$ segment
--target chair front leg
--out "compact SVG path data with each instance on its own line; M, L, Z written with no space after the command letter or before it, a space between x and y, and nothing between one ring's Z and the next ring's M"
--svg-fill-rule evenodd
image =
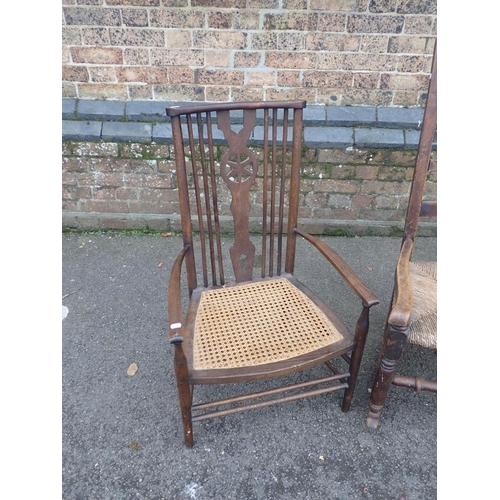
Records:
M369 311L370 307L364 305L360 316L356 324L354 348L351 355L350 365L349 369L350 375L348 382L348 386L345 391L342 406L342 411L345 412L349 411L356 383L362 357L364 350L367 335L369 327Z
M378 426L381 412L387 397L388 392L393 380L396 363L401 358L407 338L408 327L398 327L393 325L387 324L385 338L378 368L372 388L370 397L369 410L366 422L367 427L375 430Z
M192 417L191 409L192 405L192 393L191 386L189 383L189 377L186 357L183 351L181 342L175 344L174 364L178 390L179 400L183 425L185 446L189 448L193 448L193 440Z

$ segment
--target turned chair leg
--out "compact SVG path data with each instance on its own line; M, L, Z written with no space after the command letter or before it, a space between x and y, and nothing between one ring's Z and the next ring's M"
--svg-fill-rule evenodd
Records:
M342 406L342 411L347 412L349 411L358 375L367 335L369 327L369 307L364 306L356 325L355 336L355 345L351 357L350 366L349 368L350 376L348 380L348 386L345 391Z
M401 328L388 324L387 328L379 365L372 388L366 425L372 429L377 429L379 422L381 413L394 377L395 368L397 361L401 358L407 337L407 327Z
M192 389L189 381L187 363L185 356L179 343L177 346L176 344L174 362L178 391L184 434L184 440L186 448L192 448L194 443L193 439L192 416L191 412L192 402Z

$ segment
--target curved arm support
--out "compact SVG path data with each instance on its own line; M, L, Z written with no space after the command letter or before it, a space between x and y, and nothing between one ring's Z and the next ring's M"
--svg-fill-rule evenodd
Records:
M327 259L361 300L364 306L370 307L379 303L380 301L376 295L367 287L361 279L354 271L334 250L321 240L305 232L295 228L294 231L312 244Z
M413 296L411 282L409 274L409 264L413 249L414 243L409 237L403 240L398 260L395 275L394 296L390 314L389 312L388 323L397 327L406 327L410 324L410 319L413 303Z
M183 261L191 245L186 245L179 254L174 263L171 271L168 288L168 317L170 325L169 326L169 341L173 344L177 344L182 343L183 339L182 332L183 327L182 324L181 285L181 271Z

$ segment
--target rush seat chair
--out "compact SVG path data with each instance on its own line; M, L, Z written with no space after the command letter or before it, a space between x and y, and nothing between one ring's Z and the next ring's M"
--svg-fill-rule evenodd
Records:
M366 423L369 428L376 429L379 424L381 413L392 385L426 391L437 392L437 381L415 376L403 376L396 373L396 367L403 354L407 341L428 348L437 349L437 261L413 261L412 256L416 241L418 222L423 217L437 217L437 200L424 199L426 179L430 171L437 171L437 161L432 160L431 156L437 123L437 48L435 48L426 104L414 171L401 248L395 271L395 278L392 300L386 323L384 339L370 396L369 409Z
M301 230L298 225L304 101L205 103L165 108L171 122L176 167L182 231L182 248L172 267L168 288L168 310L169 338L174 350L174 365L186 447L193 447L193 423L208 419L343 389L342 411L347 412L351 404L369 325L369 309L379 302L377 298L342 258L321 240ZM317 295L294 276L297 236L305 239L346 282L360 301L361 313L352 333ZM237 384L276 378L303 371L324 363L327 367L325 376L304 382L276 387L211 401L196 402L195 386L202 384ZM232 233L229 249L222 240L228 233ZM331 361L338 357L344 366L340 369Z

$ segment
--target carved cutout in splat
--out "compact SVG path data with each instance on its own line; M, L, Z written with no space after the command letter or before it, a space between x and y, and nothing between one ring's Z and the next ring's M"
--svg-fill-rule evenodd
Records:
M239 132L234 132L231 128L229 111L219 111L217 117L218 127L223 133L229 148L221 160L221 175L232 194L231 211L233 215L235 230L235 241L230 250L230 255L237 283L251 280L255 255L255 247L249 239L249 226L250 204L249 192L258 170L258 162L256 157L248 148L248 140L256 123L256 110L244 110L243 127Z

